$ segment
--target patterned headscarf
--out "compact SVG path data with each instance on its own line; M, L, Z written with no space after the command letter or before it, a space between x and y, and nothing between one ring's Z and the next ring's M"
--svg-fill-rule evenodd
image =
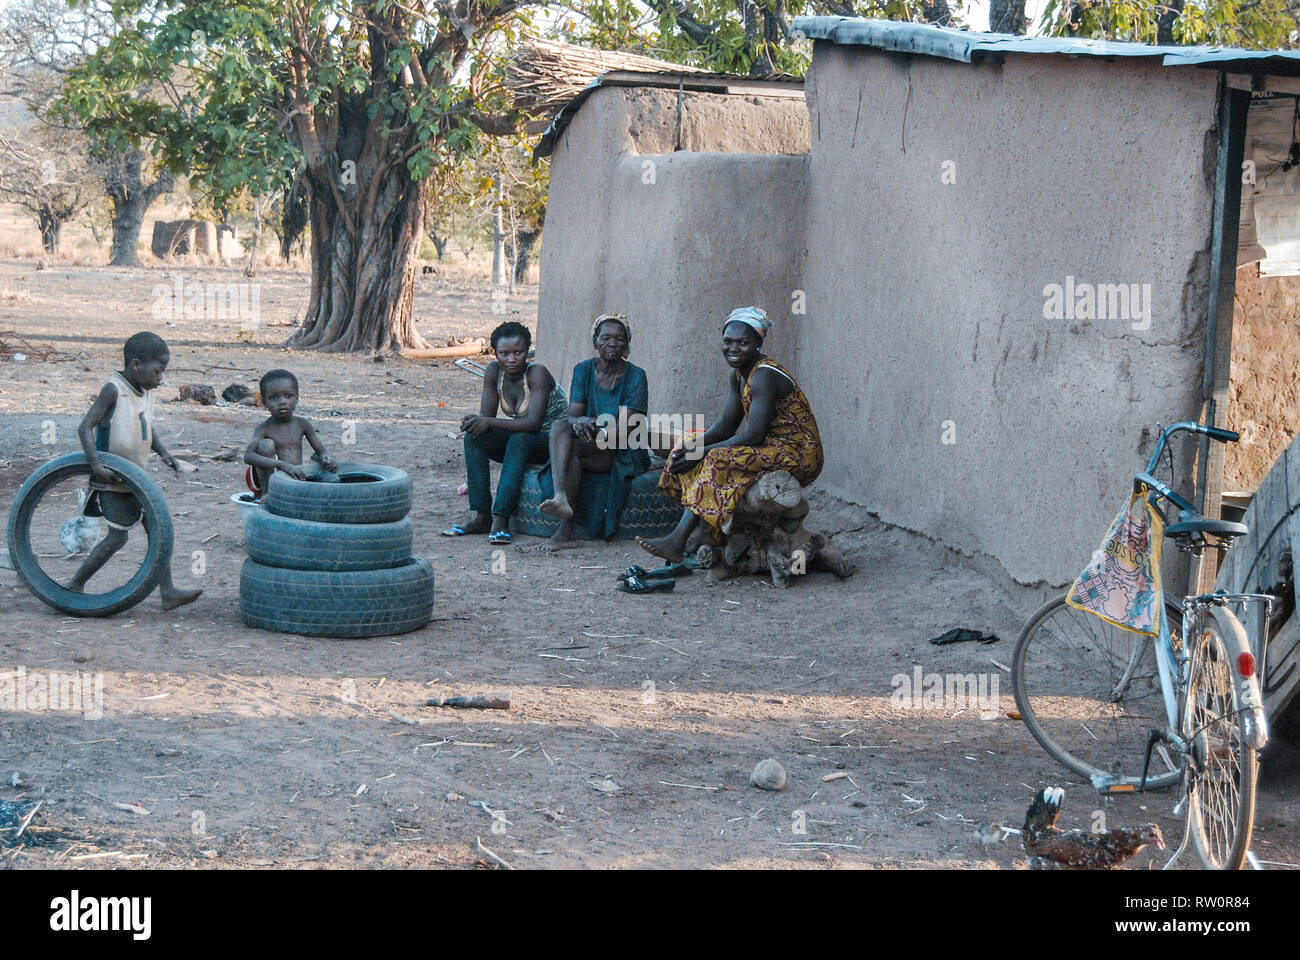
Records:
M624 360L629 356L632 337L630 322L626 316L620 313L606 313L597 317L592 326L591 333L592 340L594 344L600 326L607 321L613 321L619 323L624 331L628 346L623 353Z
M766 312L758 307L752 306L733 310L723 324L723 328L733 322L741 322L754 329L762 340L773 325Z

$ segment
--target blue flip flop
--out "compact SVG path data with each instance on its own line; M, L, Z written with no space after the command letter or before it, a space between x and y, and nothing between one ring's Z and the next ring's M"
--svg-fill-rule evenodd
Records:
M461 525L457 524L449 528L441 531L441 535L446 536L456 537L468 535L468 533Z
M511 532L504 530L488 535L488 543L492 545L506 545L511 543L512 537Z

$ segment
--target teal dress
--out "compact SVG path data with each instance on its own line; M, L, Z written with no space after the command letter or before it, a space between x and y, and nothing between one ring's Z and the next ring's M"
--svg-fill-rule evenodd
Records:
M632 480L649 469L649 451L619 449L613 451L610 471L604 474L584 472L574 507L574 523L590 536L607 539L614 535ZM644 369L627 362L618 381L608 390L601 387L596 374L596 357L581 362L575 367L568 396L571 403L585 403L585 415L596 418L606 414L618 421L620 406L629 411L648 411L648 382ZM543 494L548 498L555 494L551 472L548 466L539 478Z

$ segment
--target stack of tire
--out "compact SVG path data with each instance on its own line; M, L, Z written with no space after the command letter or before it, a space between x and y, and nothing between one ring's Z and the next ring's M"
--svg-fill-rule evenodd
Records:
M339 465L337 483L295 479L280 471L272 474L262 508L250 512L245 527L245 543L249 556L240 573L240 611L243 622L251 627L303 635L354 638L393 635L418 629L431 621L434 597L434 573L428 560L412 556L413 524L408 516L412 503L412 481L405 471L381 465L346 463Z

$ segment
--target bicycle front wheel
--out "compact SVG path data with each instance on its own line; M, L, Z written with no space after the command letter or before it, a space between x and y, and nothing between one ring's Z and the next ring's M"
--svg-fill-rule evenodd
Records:
M1060 596L1037 611L1022 630L1015 651L1012 673L1013 692L1024 723L1047 752L1066 767L1088 778L1101 778L1115 785L1139 785L1149 730L1166 728L1167 722L1153 640L1116 627L1092 614L1070 608ZM1176 759L1162 744L1153 749L1146 785L1154 790L1174 785L1181 772ZM1181 614L1167 604L1164 612L1175 626Z
M1241 729L1234 677L1235 651L1248 650L1245 630L1230 612L1216 607L1203 619L1190 647L1190 664L1182 718L1183 731L1188 740L1195 782L1190 795L1193 819L1192 843L1202 867L1213 870L1234 870L1243 867L1253 831L1257 769L1257 751L1247 746Z

